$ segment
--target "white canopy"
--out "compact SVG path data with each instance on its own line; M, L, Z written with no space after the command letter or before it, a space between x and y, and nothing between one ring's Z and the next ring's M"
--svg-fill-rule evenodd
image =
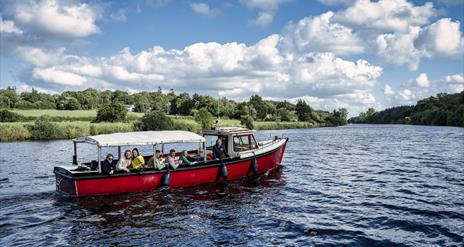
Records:
M184 143L201 142L205 142L205 138L195 133L187 131L141 131L139 132L133 132L119 133L96 135L97 136L80 137L73 140L76 142L83 142L92 144L100 146L114 146L137 145L152 145L164 143Z

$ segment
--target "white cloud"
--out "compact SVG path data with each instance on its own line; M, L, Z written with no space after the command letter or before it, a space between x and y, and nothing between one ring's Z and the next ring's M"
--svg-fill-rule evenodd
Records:
M412 92L412 91L408 89L404 89L398 92L399 95L403 101L409 103L407 104L411 104L415 97L415 96Z
M191 3L190 6L192 10L198 14L199 14L211 17L216 16L220 14L220 11L215 9L211 9L206 3Z
M381 0L377 2L372 2L369 0L358 0L356 3L345 10L338 13L334 18L341 23L358 27L377 30L394 31L408 31L409 27L414 26L421 26L429 23L431 18L435 17L438 14L432 3L427 3L422 6L415 6L406 0Z
M454 74L452 75L448 75L442 78L440 81L446 84L450 87L453 92L458 93L463 91L464 89L464 74Z
M446 83L453 84L464 84L464 74L455 74L451 75L448 75L443 78L442 81Z
M159 86L184 91L220 95L242 99L256 93L269 97L280 97L293 98L306 96L319 98L326 103L323 109L354 106L361 110L365 103L372 104L375 100L371 94L377 79L383 72L382 68L370 64L364 60L354 62L336 57L334 53L290 53L281 49L283 37L279 35L271 35L250 46L240 43L196 43L179 50L166 50L158 46L133 54L127 47L111 57L94 58L72 55L63 50L55 54L44 55L42 50L38 51L32 64L30 82L41 86L48 85L51 90L61 86L60 90L85 88L91 86L97 88L108 88L129 90L150 90Z
M240 2L244 5L251 10L258 10L258 16L256 19L248 21L250 25L261 27L263 28L268 26L273 20L275 15L279 8L278 6L291 0L241 0Z
M17 34L21 34L24 32L16 26L14 22L14 21L9 20L5 20L5 22L0 14L0 33L6 33L4 34L10 33Z
M266 27L271 23L272 23L274 16L274 14L269 12L259 12L257 18L253 20L250 20L249 23L250 25L260 27Z
M464 56L464 38L460 29L460 21L453 21L449 18L442 18L436 22L422 29L415 43L419 49L423 50L431 55L446 56Z
M430 86L430 82L426 73L421 73L415 80L416 85L420 87L426 88Z
M11 16L20 24L34 28L35 30L59 36L74 37L85 37L99 32L99 29L95 23L98 15L97 11L85 3L59 2L55 0L45 0L41 1L17 1L11 8Z
M388 96L392 96L395 95L395 92L390 85L386 84L385 83L383 93Z
M15 52L15 56L35 66L39 67L43 67L59 63L62 59L64 55L65 50L64 48L54 49L44 49L35 47L27 46L21 46L16 48Z
M389 63L400 65L407 65L410 70L416 70L418 67L421 59L424 55L424 53L417 49L414 45L414 41L418 36L420 31L420 27L411 27L408 33L398 33L382 34L376 37L376 44L377 56Z
M68 72L66 72L58 70L54 67L49 67L51 68L35 68L33 71L33 76L36 80L37 79L63 85L74 86L82 86L87 80L86 78L79 75Z
M327 51L342 55L355 54L361 54L364 50L363 43L359 37L353 33L352 29L346 27L340 24L331 22L334 15L334 13L330 11L318 16L310 18L306 17L295 24L289 24L286 28L287 35L285 36L287 44L288 45L295 48L300 51L306 52L311 51L317 51L322 52Z

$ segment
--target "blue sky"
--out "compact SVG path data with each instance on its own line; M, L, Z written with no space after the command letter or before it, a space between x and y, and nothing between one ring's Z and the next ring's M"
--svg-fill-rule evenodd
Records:
M304 99L314 107L328 110L346 106L352 115L369 107L380 109L396 105L411 104L419 99L441 92L458 92L464 90L464 40L463 36L464 0L418 1L394 0L371 1L367 0L290 0L196 1L192 0L88 1L27 0L23 1L0 1L0 87L16 86L19 91L35 89L50 92L83 89L89 87L100 89L118 89L130 91L155 90L160 86L165 90L194 92L243 100L256 93L270 99Z

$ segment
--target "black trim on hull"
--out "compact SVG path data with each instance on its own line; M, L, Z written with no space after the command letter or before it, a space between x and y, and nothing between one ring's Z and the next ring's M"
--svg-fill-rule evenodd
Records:
M61 167L54 167L54 173L56 174L72 180L82 180L101 179L121 177L130 176L136 176L154 174L163 174L167 172L167 170L143 170L139 172L123 173L116 173L112 175L102 175L95 171L94 174L88 175L88 173L73 174ZM169 170L172 172L177 172L189 170L194 170L219 167L223 164L228 165L234 165L242 162L251 160L259 158L270 154L281 148L288 142L288 138L285 138L285 142L283 144L276 148L267 152L257 155L251 156L247 158L241 159L238 157L231 159L220 161L222 160L215 160L209 161L205 164L196 165L191 167L181 167L175 170Z

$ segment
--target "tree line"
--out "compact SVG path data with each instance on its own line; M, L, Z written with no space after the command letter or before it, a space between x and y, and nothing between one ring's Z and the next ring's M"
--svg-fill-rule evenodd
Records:
M401 106L389 108L382 111L376 112L374 108L369 108L366 112L362 112L359 116L348 119L350 123L384 124L403 124L426 125L455 126L464 127L464 90L463 92L452 94L442 93L418 101L416 105L410 106Z
M218 99L205 95L183 93L177 94L172 90L168 93L162 92L161 88L153 92L140 92L132 94L118 90L112 91L108 90L100 91L90 88L80 91L65 91L60 94L41 93L34 89L29 92L17 93L15 88L9 87L0 90L0 108L7 109L46 109L69 110L87 110L98 109L105 112L104 106L112 112L119 111L124 115L125 105L132 105L135 112L159 112L164 114L188 116L198 116L199 121L204 116L210 114L216 117L223 117L245 121L302 121L311 122L318 125L337 126L346 124L348 112L343 108L329 112L314 109L303 100L299 100L296 104L286 101L264 100L260 95L252 95L248 101L239 102L223 97ZM112 119L99 119L103 121L120 121L125 118L117 117Z

